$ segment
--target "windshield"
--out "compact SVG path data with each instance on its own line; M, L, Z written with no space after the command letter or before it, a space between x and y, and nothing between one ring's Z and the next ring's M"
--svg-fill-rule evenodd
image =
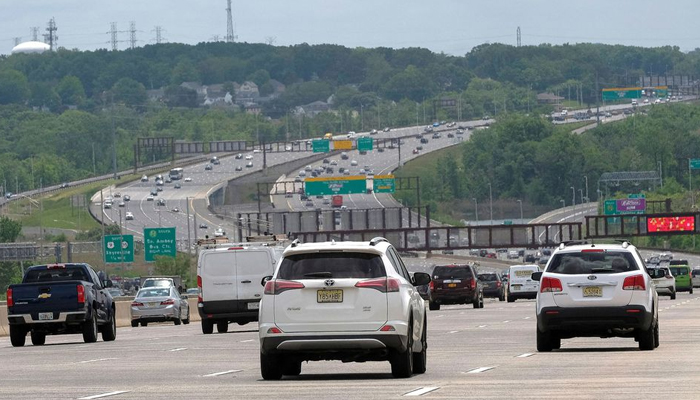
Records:
M296 254L285 257L279 267L278 278L287 280L333 278L375 278L387 276L380 256L376 254L356 252L339 252L337 253L318 253Z
M433 271L433 279L443 279L464 278L468 279L473 277L471 270L468 266L436 266Z
M491 281L497 281L498 279L497 275L495 273L493 274L480 274L479 276L480 280L488 282Z
M628 252L608 251L597 251L593 252L570 252L556 254L551 261L546 272L562 274L581 274L604 273L618 273L632 271L639 269L632 254Z
M49 282L62 281L75 280L88 281L87 277L84 271L81 267L71 267L69 266L64 268L40 269L34 269L27 272L24 281L25 283L42 282Z

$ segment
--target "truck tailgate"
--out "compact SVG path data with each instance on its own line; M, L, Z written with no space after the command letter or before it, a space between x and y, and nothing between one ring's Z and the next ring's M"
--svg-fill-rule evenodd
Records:
M11 285L12 293L15 305L8 310L10 315L31 314L32 320L36 321L43 320L49 320L58 318L58 313L63 312L77 311L82 309L82 305L78 305L77 291L77 287L83 283L79 281L64 281L60 282L30 283ZM38 313L46 313L48 312L54 312L53 318L48 318L44 315L41 319Z

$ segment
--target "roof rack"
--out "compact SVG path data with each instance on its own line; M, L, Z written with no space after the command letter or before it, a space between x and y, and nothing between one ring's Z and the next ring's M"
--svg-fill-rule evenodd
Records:
M560 250L564 249L565 247L575 245L584 245L589 244L589 242L585 240L571 240L567 241L564 241L560 242L559 247Z
M389 242L386 238L382 237L376 237L372 239L371 239L369 243L370 246L375 246L379 243L381 242L385 242L389 243Z

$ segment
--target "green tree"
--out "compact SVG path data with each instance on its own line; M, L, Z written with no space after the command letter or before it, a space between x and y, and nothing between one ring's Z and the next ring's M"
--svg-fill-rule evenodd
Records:
M142 105L145 103L147 97L145 88L142 84L131 78L122 78L114 84L111 91L114 103L121 103L132 107Z
M197 95L197 91L178 85L170 85L165 89L164 98L164 102L170 107L185 107L194 108L198 106Z
M81 105L84 101L86 96L84 88L81 81L76 76L64 76L58 84L55 89L64 105Z
M191 265L191 256L184 253L177 253L176 257L174 258L166 256L155 256L155 268L156 274L172 276L181 276L185 282L189 277Z
M10 69L11 70L0 70L0 104L9 104L13 103L20 104L25 102L28 98L30 93L29 86L27 79L23 73L19 71Z
M185 58L178 62L172 72L171 83L175 85L179 85L185 82L200 82L200 77L199 73L194 64L189 58Z
M22 225L21 223L13 220L3 215L0 219L0 243L8 243L15 242L21 233Z
M53 111L57 111L61 104L61 99L54 89L49 83L41 82L32 82L30 85L30 92L29 105L33 107L46 107Z

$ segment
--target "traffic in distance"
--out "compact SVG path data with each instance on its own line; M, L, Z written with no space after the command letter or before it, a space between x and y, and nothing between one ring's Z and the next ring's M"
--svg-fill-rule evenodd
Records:
M291 243L275 238L259 242L235 243L223 238L200 243L196 308L209 302L209 312L228 312L246 319L258 301L257 322L230 317L186 326L184 309L176 313L183 325L178 327L177 319L150 320L138 328L133 322L144 305L167 314L167 303L177 303L173 281L159 278L141 288L159 296L141 294L122 302L132 313L115 331L116 341L102 331L104 342L95 343L101 350L81 348L86 330L63 332L45 328L60 323L62 310L51 316L57 321L32 315L59 300L45 296L29 310L22 309L27 297L14 287L7 314L28 313L32 332L45 332L44 341L32 333L33 351L3 337L2 356L15 360L0 394L6 396L20 389L14 375L51 369L60 385L50 388L55 397L86 397L119 391L118 398L169 398L182 390L219 398L233 387L245 388L250 398L269 396L270 387L261 380L282 380L273 390L286 390L293 397L313 387L328 391L341 380L353 393L353 398L399 396L417 390L427 390L426 395L454 397L470 389L475 397L508 395L512 389L475 384L484 380L518 378L533 387L549 382L551 394L564 393L579 379L595 379L604 360L605 368L617 369L616 380L638 378L644 388L656 373L655 368L629 369L630 358L650 367L671 357L686 363L696 356L688 322L700 303L692 292L678 293L676 298L657 296L653 275L656 268L672 267L678 256L639 251L628 243L566 243L554 248L513 255L501 251L496 258L474 256L468 260L402 257L383 237L364 242ZM46 358L83 367L120 368L125 373L92 381L91 386L80 386L78 375L45 364ZM69 264L28 268L52 271L51 285L75 285L71 271L79 267ZM692 374L680 372L671 391L681 398L694 383ZM183 377L176 389L151 383L167 370ZM615 387L612 380L580 389L591 397L600 397ZM568 370L554 383L540 371L553 363ZM275 257L264 262L270 268L245 272L253 260L266 260L260 256ZM530 256L544 258L544 250L552 251L545 266L525 263ZM25 389L31 398L49 390L38 386ZM247 285L254 290L238 298L232 297ZM161 359L159 363L142 364L143 357ZM633 356L632 349L646 351L644 356ZM31 273L22 285L34 285ZM89 322L74 321L80 326L91 326ZM216 325L218 333L211 335L210 327Z

